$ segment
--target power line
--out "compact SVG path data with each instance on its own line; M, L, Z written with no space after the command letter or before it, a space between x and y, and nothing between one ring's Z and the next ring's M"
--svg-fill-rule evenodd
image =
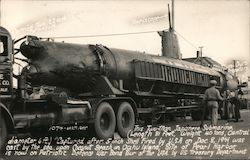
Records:
M121 33L107 34L101 34L91 35L87 35L71 36L66 36L52 37L40 38L42 39L46 39L50 38L53 39L60 39L64 38L62 39L69 38L79 38L94 37L101 37L116 36L130 35L137 34L143 34L150 33L159 32L155 30L154 31L150 31L136 32Z
M197 48L193 43L188 40L183 36L175 30L174 31L181 37L194 48L197 50L198 50L198 46Z
M101 34L91 35L87 35L71 36L66 36L50 37L44 37L40 39L60 39L75 38L80 38L95 37L103 37L118 36L130 35L141 34L145 34L149 33L160 32L157 30L153 30L151 31L134 32L121 33L105 34ZM198 50L198 46L197 48L193 43L188 40L183 36L175 30L173 31L175 32L184 40L190 45L197 50ZM163 30L166 31L166 30L167 29Z

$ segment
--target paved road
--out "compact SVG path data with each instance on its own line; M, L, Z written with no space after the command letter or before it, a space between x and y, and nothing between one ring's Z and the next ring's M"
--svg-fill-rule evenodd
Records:
M163 126L165 129L170 128L172 129L165 133L165 137L162 137L165 141L164 145L162 146L153 145L153 142L156 137L156 141L159 145L159 137L152 135L145 139L145 143L141 143L143 138L139 138L140 140L139 147L146 146L146 147L151 146L151 149L156 151L154 153L146 152L142 153L143 149L141 148L136 151L133 156L125 156L125 151L130 149L131 144L126 146L125 148L123 144L128 141L125 138L123 143L119 144L119 139L115 138L116 140L115 144L112 144L112 147L119 146L123 156L99 156L103 153L99 152L97 157L97 151L91 156L85 156L81 155L75 156L72 155L72 149L73 145L68 145L70 151L66 155L68 156L46 156L42 155L32 156L12 156L4 156L3 159L57 159L123 159L187 159L250 159L250 135L233 135L233 133L242 134L242 130L246 131L250 129L250 110L241 110L241 116L244 121L236 123L237 122L223 120L219 120L219 126L225 126L229 128L232 127L234 131L238 132L232 132L228 135L229 131L221 135L220 134L214 135L205 135L206 130L199 130L200 136L194 135L194 136L186 134L187 135L180 135L180 132L176 132L171 135L172 132L177 125L184 128L194 128L200 125L200 121L192 121L190 117L182 118L177 118L174 122L169 122ZM216 145L211 143L210 149L201 149L205 146L209 147L209 142L204 141L212 141L213 137L217 141L223 140L224 137L224 142L219 143L221 148L224 152L218 154L218 149L211 147ZM165 147L169 144L166 142L170 142L169 145L175 144L179 147L176 149L177 155L171 155L171 149L168 153L164 152L170 148ZM190 145L186 154L184 153L180 154L182 148L186 143L191 138L193 142ZM246 150L246 153L240 154L234 151L229 154L226 152L229 151L230 153L230 147L233 147L235 144L237 151L242 151ZM111 145L99 144L92 145L92 151L97 148L106 147ZM84 145L79 145L77 145L86 148L91 147L91 144L86 144L88 140L92 140L89 138L84 140ZM18 138L29 137L22 134L17 134ZM93 133L89 132L84 134L86 136L90 136L90 138ZM199 137L200 141L199 145L194 145L194 141L196 143ZM53 140L51 146L55 148L57 146ZM242 141L242 143L235 142L234 144L232 141L234 139L240 141ZM231 142L227 143L225 142L229 136ZM210 123L209 121L205 121L204 124L209 125ZM68 135L73 133L68 131L64 141ZM146 135L145 129L144 132L133 132L136 133L144 133ZM151 143L152 141L152 145L145 145L147 143ZM67 145L59 145L62 147L67 147ZM138 152L142 152L141 156L138 155ZM135 142L137 138L131 138ZM196 149L203 152L196 152L195 153ZM135 134L133 135L140 136L140 134ZM171 138L177 138L172 141ZM159 126L154 127L159 129ZM166 134L170 135L166 137ZM160 152L156 150L162 150ZM79 144L82 142L78 141ZM180 141L181 137L183 139ZM46 142L50 140L47 139ZM118 152L115 154L119 154Z

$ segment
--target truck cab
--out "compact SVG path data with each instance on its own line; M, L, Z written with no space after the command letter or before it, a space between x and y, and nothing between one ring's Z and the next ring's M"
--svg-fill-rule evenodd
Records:
M12 39L10 33L4 28L0 26L0 136L0 149L7 138L8 132L9 131L14 128L14 121L12 116L10 112L10 108L12 107L13 93L13 80L12 82L13 76L13 64L12 66L13 60L13 48Z
M0 97L1 99L6 98L12 98L13 92L12 82L12 78L13 74L12 75L13 67L12 69L13 54L12 56L13 49L12 40L10 35L8 31L1 27L0 28Z

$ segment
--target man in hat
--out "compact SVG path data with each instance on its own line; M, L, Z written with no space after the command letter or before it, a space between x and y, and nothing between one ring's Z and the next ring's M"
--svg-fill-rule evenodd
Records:
M218 107L219 109L218 100L224 101L222 100L224 100L221 96L219 90L215 88L215 87L217 83L217 81L215 80L211 80L210 82L210 86L212 86L205 91L204 100L209 110L209 112L211 116L211 125L217 125L218 117Z

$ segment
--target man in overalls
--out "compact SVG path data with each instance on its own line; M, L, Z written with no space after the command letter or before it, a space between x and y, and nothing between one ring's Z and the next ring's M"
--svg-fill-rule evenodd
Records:
M218 117L218 109L219 107L218 102L219 100L223 101L224 100L221 96L219 90L215 88L215 87L217 83L217 81L215 80L211 80L210 83L211 87L209 88L205 91L204 100L205 101L207 106L209 110L209 112L211 116L211 125L217 125Z

